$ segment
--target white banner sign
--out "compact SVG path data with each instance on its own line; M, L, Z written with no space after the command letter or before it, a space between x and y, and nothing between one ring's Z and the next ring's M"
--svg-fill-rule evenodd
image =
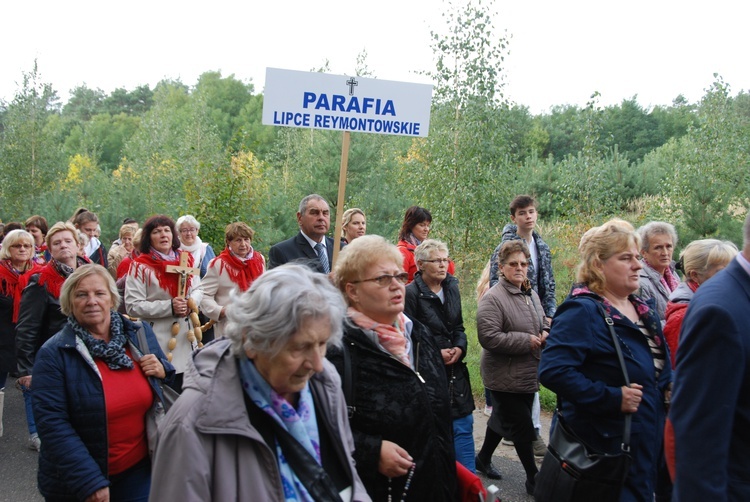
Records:
M368 78L267 68L266 74L262 123L268 125L425 137L429 130L432 86L427 84L416 84Z

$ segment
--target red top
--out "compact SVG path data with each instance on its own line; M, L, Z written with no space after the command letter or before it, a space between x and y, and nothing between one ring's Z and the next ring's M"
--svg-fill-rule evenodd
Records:
M108 461L109 475L121 473L148 456L148 449L145 416L153 402L153 394L147 379L136 361L132 370L123 369L117 370L110 369L105 362L97 358L95 361L102 377L102 384L104 393L107 418L108 448ZM132 358L130 350L126 349L128 356Z

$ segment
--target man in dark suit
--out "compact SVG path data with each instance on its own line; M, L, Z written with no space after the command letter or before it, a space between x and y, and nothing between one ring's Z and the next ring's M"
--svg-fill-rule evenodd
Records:
M297 219L300 231L296 236L276 244L270 248L268 269L293 261L302 262L318 272L329 274L331 267L334 242L331 238L326 236L330 226L330 211L328 203L320 195L311 194L301 200L297 214Z
M677 352L674 392L670 416L674 428L676 471L674 501L750 501L750 375L750 213L744 225L744 244L742 252L722 271L700 286L691 301L684 319Z

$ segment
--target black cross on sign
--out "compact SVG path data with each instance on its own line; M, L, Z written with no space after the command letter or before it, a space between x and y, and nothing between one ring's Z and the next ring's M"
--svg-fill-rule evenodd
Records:
M354 87L358 85L358 83L353 77L346 81L346 85L350 86L349 87L349 96L353 95L354 91Z

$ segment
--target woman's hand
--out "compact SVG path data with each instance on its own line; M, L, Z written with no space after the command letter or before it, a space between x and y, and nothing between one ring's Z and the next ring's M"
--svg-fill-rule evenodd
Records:
M531 350L534 351L542 346L542 339L541 337L537 335L531 334L530 336Z
M31 375L29 375L18 378L17 383L19 385L25 387L28 389L32 388L31 387L32 377Z
M441 349L441 353L443 360L444 364L448 366L456 363L460 358L462 354L462 350L458 347L454 347L449 349Z
M402 448L396 444L387 440L383 440L381 444L380 458L378 466L378 471L385 476L390 478L402 476L407 474L409 469L413 463L412 457Z
M166 377L166 373L164 368L162 364L154 354L147 354L142 357L139 361L140 366L144 374L149 377L153 376L160 379L164 379Z
M183 298L172 298L172 309L174 314L179 317L187 317L188 313L187 299Z
M629 387L623 386L621 387L622 393L622 398L621 411L624 413L636 413L642 398L643 393L642 390L643 386L632 382Z
M105 487L98 490L85 499L85 502L109 502L110 498L109 487Z

